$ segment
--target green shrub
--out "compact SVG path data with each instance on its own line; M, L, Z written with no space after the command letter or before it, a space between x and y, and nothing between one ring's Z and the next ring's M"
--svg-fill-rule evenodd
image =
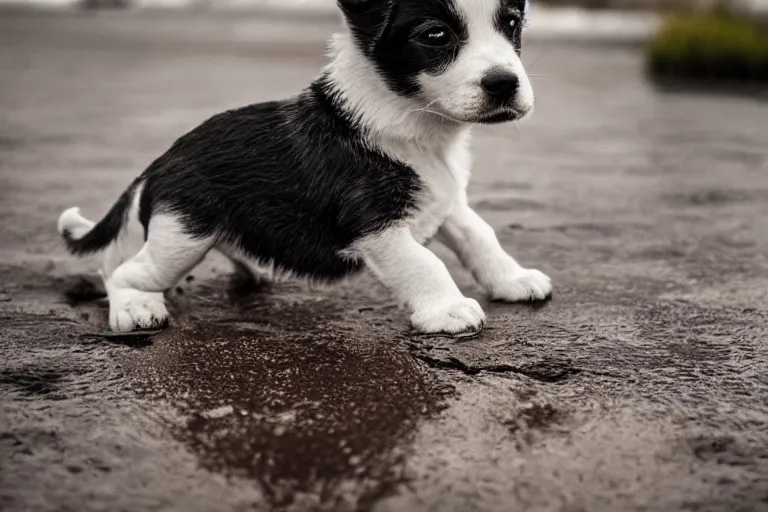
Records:
M768 31L754 23L726 14L679 15L669 18L664 24L654 40L650 43L648 51L650 72L660 76L683 77L723 80L757 80L768 81Z

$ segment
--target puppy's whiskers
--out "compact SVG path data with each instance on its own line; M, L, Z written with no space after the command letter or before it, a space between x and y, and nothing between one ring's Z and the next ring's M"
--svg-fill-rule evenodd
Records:
M549 51L547 51L538 55L534 60L524 65L528 68L532 68L535 65L544 57L548 55Z
M436 100L433 100L423 107L418 109L414 109L409 112L423 112L427 110L428 109L438 101L438 99L434 99Z
M423 107L418 109L414 109L410 111L411 113L420 112L436 115L450 121L457 123L461 123L463 122L446 114L428 108L435 104L439 100L435 99Z
M462 121L450 116L437 111L431 110L425 108L423 109L419 109L419 111L436 115L440 117L455 123L460 124L462 123Z

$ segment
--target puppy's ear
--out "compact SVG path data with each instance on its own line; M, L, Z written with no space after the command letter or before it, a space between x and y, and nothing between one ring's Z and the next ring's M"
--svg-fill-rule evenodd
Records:
M378 43L384 36L393 16L396 6L396 0L338 0L338 4L344 15L350 30L364 51L371 52L375 49Z

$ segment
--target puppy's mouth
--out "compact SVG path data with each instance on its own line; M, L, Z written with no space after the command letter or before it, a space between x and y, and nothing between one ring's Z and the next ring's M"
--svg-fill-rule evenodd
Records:
M505 105L486 109L482 112L477 113L460 115L445 113L444 109L434 110L427 110L427 111L458 123L477 124L499 124L522 120L532 111L532 108L521 108L511 105Z
M511 122L521 120L531 113L533 109L533 105L521 104L515 101L500 105L490 105L482 112L477 114L471 122L479 124L498 124Z
M500 124L519 120L526 114L511 108L506 108L501 110L497 110L493 112L479 116L472 122L479 124Z

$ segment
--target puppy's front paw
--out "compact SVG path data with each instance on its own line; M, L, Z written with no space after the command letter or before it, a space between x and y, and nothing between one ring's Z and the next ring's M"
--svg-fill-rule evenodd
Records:
M491 299L494 300L508 302L521 302L542 301L551 298L552 292L552 286L551 279L540 271L533 269L525 269L521 268L516 271L505 275L498 279L490 291Z
M411 321L415 329L422 333L444 333L455 334L470 331L477 331L484 325L485 315L479 304L473 299L463 297L457 298L453 298L441 299L431 303L425 304L412 315Z
M110 327L114 332L123 333L138 330L157 329L165 327L168 322L168 313L162 293L151 293L128 289L124 289L110 295Z

